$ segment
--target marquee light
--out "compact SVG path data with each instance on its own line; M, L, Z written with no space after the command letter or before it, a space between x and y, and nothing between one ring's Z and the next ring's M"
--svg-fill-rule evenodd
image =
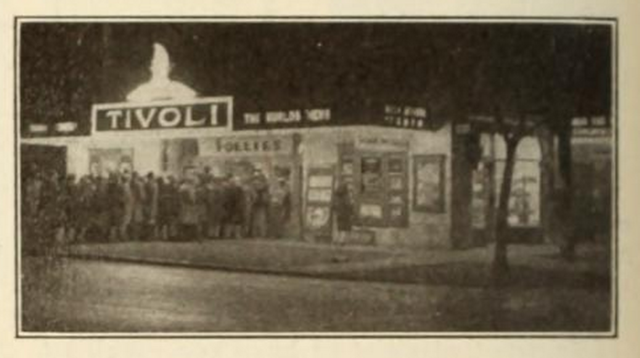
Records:
M29 131L32 133L46 133L48 130L48 125L46 124L38 124L34 123L29 125Z
M66 133L72 132L76 130L77 128L77 123L75 122L60 122L55 125L55 129L57 132Z
M181 99L188 99L196 97L196 92L187 86L179 82L171 80L169 77L171 70L171 62L167 51L164 46L158 43L154 43L154 50L149 69L151 74L151 77L148 82L142 84L127 95L127 100L133 102L147 102L160 100Z

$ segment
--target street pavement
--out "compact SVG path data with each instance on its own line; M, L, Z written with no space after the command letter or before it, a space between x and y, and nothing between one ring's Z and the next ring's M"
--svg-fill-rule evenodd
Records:
M493 252L490 246L462 250L426 249L401 250L382 247L360 246L337 246L288 240L209 240L182 242L148 241L80 244L64 247L58 252L69 257L81 258L234 271L356 280L483 287L491 284L491 265ZM575 261L568 262L560 258L557 248L551 245L510 245L509 252L511 267L508 284L512 286L537 287L572 287L596 290L609 290L611 286L611 262L609 253L600 246L580 246Z
M501 288L346 280L239 272L158 265L53 257L27 256L22 259L22 328L23 332L146 333L154 332L173 333L210 333L233 332L245 334L264 332L281 333L290 332L459 332L558 332L610 331L610 297L609 290L574 287L516 287Z

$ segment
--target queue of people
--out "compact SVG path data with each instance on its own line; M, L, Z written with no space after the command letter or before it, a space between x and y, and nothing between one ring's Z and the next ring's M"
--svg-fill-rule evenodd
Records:
M22 219L23 237L28 237L38 242L49 240L60 242L153 240L195 240L223 238L281 238L284 234L283 230L291 216L291 196L288 181L281 179L271 186L265 175L259 171L247 178L232 176L217 177L210 174L207 167L203 173L177 178L170 176L157 176L151 172L142 177L136 172L112 172L108 177L94 176L84 176L78 179L73 174L61 178L55 170L50 172L32 171L25 177L22 189Z

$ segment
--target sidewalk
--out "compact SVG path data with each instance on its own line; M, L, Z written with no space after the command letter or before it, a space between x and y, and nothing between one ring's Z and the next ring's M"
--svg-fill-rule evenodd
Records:
M357 246L334 247L330 245L287 240L211 240L188 242L134 242L77 244L64 249L62 254L73 258L96 259L197 268L338 279L445 285L484 286L489 285L492 254L492 247L484 247L462 250L437 250L433 249L399 250L381 247ZM555 286L595 289L608 289L610 281L608 253L602 247L584 246L579 248L576 260L567 262L559 258L556 247L548 245L510 245L509 250L512 285L528 287Z

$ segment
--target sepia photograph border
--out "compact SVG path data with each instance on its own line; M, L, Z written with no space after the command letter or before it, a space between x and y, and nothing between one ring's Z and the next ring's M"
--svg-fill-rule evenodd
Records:
M14 168L14 190L15 290L14 301L15 339L174 339L297 339L423 339L427 338L440 339L496 339L524 338L531 339L617 339L619 335L619 224L619 113L619 27L618 17L564 16L351 16L243 16L84 16L78 15L62 16L13 16L13 52ZM339 22L364 23L373 22L424 23L475 23L496 24L500 23L565 24L598 24L611 26L611 64L612 82L611 86L612 158L612 192L611 273L610 291L611 295L610 318L611 330L607 332L476 332L296 332L287 333L257 332L230 333L218 332L189 333L155 332L107 333L103 332L89 333L64 333L24 332L21 328L22 309L21 278L20 159L20 66L20 24L29 22L47 22L56 23L79 22L110 22L114 23L177 22L181 23L196 22L204 23L245 22L334 23Z

